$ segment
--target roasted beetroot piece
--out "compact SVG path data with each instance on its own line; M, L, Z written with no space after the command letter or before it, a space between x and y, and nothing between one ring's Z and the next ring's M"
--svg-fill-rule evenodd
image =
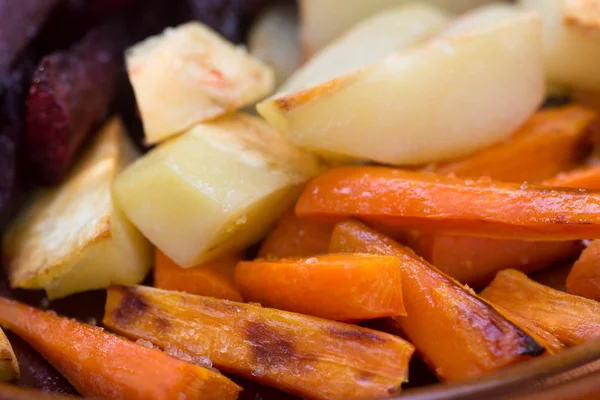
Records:
M27 45L37 34L44 23L60 0L0 0L0 76L3 76L9 72L15 61Z
M181 12L187 19L196 20L204 23L234 43L241 43L244 39L249 25L254 16L269 4L271 0L182 0L181 8Z
M123 66L122 54L128 40L126 30L120 24L108 23L92 30L79 42L67 50L54 53L42 58L34 74L27 102L27 150L32 166L45 183L56 183L64 176L72 162L78 148L97 123L104 118L115 93L116 85Z

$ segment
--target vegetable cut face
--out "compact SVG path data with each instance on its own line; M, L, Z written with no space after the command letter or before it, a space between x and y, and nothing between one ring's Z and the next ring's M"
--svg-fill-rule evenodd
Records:
M147 238L178 265L188 268L202 263L223 254L237 252L258 241L284 210L291 206L305 182L319 173L324 167L316 157L295 148L286 142L271 128L258 118L240 114L234 114L217 121L198 125L181 136L162 144L130 166L115 182L115 195L125 213Z
M515 270L506 270L498 273L493 282L480 294L483 298L535 323L553 334L567 346L576 345L600 336L600 303L592 300L562 292L540 284L530 279L524 274Z
M545 349L531 337L518 327L507 320L489 305L480 299L471 291L463 287L418 257L409 249L355 221L346 221L338 224L333 232L330 248L331 252L359 252L386 255L393 255L401 259L401 265L404 299L407 315L403 317L396 317L389 320L392 327L401 332L413 343L421 356L433 372L443 381L454 381L479 376L486 372L529 359L544 353Z
M139 345L106 332L101 328L84 324L4 298L0 298L0 324L20 336L45 357L83 396L116 399L165 399L198 398L220 400L236 399L241 388L217 372L178 360L158 350ZM129 312L134 311L139 304L129 303Z
M182 291L187 293L224 299L235 301L243 301L241 294L235 285L234 280L234 271L236 264L243 258L238 254L227 254L197 266L186 269L180 267L171 260L163 253L156 248L155 253L154 278L154 286L161 289Z
M20 374L19 365L16 357L11 345L3 331L0 328L0 381L9 381L14 380L19 378ZM1 396L1 390L0 393Z
M233 302L140 286L112 286L108 291L104 324L128 337L147 340L162 348L173 345L193 356L208 356L215 367L302 397L318 399L366 399L388 397L400 391L400 385L407 380L408 362L414 350L412 345L395 336L348 324L247 304ZM136 312L129 312L131 303L142 305Z
M375 64L325 83L299 92L278 94L258 104L257 111L273 126L294 144L334 159L360 159L395 165L412 165L449 160L495 144L509 137L541 103L544 93L544 77L541 62L541 38L539 18L534 14L525 13L501 20L494 24L454 36L438 38L405 52L394 53ZM440 74L442 70L453 73Z
M126 55L127 68L142 119L147 142L151 144L158 143L189 128L194 124L206 121L247 106L269 94L274 84L274 76L270 68L241 49L229 43L217 34L198 22L191 22L175 28L169 28L162 35L149 38L129 49Z
M342 321L371 319L401 315L406 315L402 295L401 266L398 257L360 254L332 254L303 258L287 258L275 260L259 260L240 262L235 269L235 281L248 301L260 303L264 306Z
M147 241L124 216L122 212L114 203L111 192L116 174L137 157L137 152L129 141L119 120L114 119L106 124L67 179L59 187L42 190L35 195L32 201L13 223L5 235L3 245L9 279L12 287L32 289L45 289L51 298L63 297L73 293L108 287L111 282L136 283L142 281L151 266L151 249Z
M335 224L331 222L315 221L316 220L298 218L295 214L293 206L283 214L276 223L274 228L264 240L259 251L259 257L263 258L284 257L306 257L321 254L325 254L328 250L331 233Z
M573 265L567 277L566 284L568 293L575 295L584 297L598 301L600 301L600 240L593 240L581 254L578 259Z
M337 220L353 216L392 228L400 227L449 233L548 241L584 239L600 237L600 193L596 191L503 183L491 181L477 181L460 179L442 175L380 167L358 166L336 168L321 175L308 184L296 205L296 212L299 216Z

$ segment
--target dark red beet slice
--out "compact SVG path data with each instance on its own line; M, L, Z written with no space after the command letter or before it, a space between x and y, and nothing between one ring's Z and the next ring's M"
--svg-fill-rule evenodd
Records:
M60 0L0 0L0 76L4 76L10 69L17 58L25 48L28 43L35 37L44 23Z
M33 167L45 183L56 183L65 175L72 162L77 150L95 125L104 118L115 93L116 84L123 65L122 54L127 42L126 30L119 24L110 23L91 30L83 39L68 50L54 53L42 58L34 74L27 102L27 152Z

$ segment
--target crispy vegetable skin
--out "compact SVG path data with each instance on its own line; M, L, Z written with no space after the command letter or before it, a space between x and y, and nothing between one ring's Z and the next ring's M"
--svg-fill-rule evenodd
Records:
M558 291L529 279L524 273L514 270L505 270L498 273L494 280L480 295L487 300L502 307L519 316L528 319L554 335L567 346L575 345L600 336L600 303L592 300Z
M16 333L28 342L38 351L70 381L83 396L108 398L147 399L179 399L183 396L200 397L210 399L236 399L240 388L223 376L210 370L178 360L165 354L158 350L136 344L106 332L101 328L87 325L43 311L34 308L15 301L0 297L0 324Z
M230 254L222 256L197 266L186 269L182 268L176 264L157 248L155 254L154 279L154 286L161 289L182 291L187 293L224 299L235 301L243 301L242 295L235 285L234 280L234 272L236 264L241 258L239 254Z
M330 222L316 221L309 219L303 219L296 216L293 208L289 208L277 221L274 228L262 243L259 253L259 257L263 258L278 257L305 257L314 255L327 253L330 239L331 233L335 224Z
M567 277L566 284L568 293L575 295L584 297L598 301L600 301L600 240L593 240L581 254L579 258L574 264Z
M401 259L403 290L407 316L390 319L393 329L403 332L412 343L433 372L443 381L453 381L478 376L484 373L537 356L544 353L544 348L517 326L507 320L489 305L474 294L418 257L409 249L355 221L346 221L338 224L333 232L330 248L331 252L360 252L389 255L395 255Z
M385 397L395 394L407 377L409 360L414 350L412 345L395 336L356 326L253 305L233 302L140 286L112 286L108 291L104 325L129 337L145 339L162 348L172 344L193 356L208 356L215 367L302 397L318 399L365 399Z
M18 379L20 374L19 366L14 352L11 345L3 331L0 328L0 381L8 381Z
M43 24L49 16L54 8L59 4L60 0L0 0L0 76L4 76L8 72L19 55L30 41L34 38Z
M246 300L260 303L264 306L306 314L339 321L371 319L401 315L406 315L402 296L401 265L398 257L360 254L332 254L306 258L293 258L274 260L262 259L238 263L235 272L235 280Z
M31 162L39 176L47 183L56 183L66 174L74 159L76 152L95 124L105 117L109 104L113 97L122 61L122 53L127 40L126 30L118 24L109 23L92 30L79 42L69 49L51 54L42 59L35 72L27 103L27 134L28 152Z
M460 177L478 178L482 176L488 176L495 180L510 182L535 182L552 177L564 171L572 169L590 153L592 146L590 133L597 121L597 114L590 109L577 105L564 106L566 107L542 110L533 115L513 136L509 141L478 152L464 159L436 167L436 173L452 173Z
M477 182L440 175L381 167L361 166L352 166L333 169L319 176L307 185L296 206L296 212L299 216L337 220L352 216L393 228L402 227L427 231L432 230L449 233L549 241L583 239L600 237L600 193L581 189L561 189L539 186L528 186L490 181Z
M50 393L43 391L28 389L17 386L4 383L0 383L0 399L5 400L76 400L81 398L57 393Z

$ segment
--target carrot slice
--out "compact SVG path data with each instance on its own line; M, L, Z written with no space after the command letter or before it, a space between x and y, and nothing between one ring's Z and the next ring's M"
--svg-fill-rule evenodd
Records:
M403 303L401 280L400 259L392 256L380 256L364 254L334 254L305 258L281 259L272 261L263 259L247 262L240 262L236 267L235 280L247 300L260 303L265 306L341 321L372 319L406 314Z
M381 167L363 166L350 166L330 170L308 184L297 203L296 212L301 216L339 220L345 217L355 216L390 227L402 227L426 231L436 230L448 233L479 235L492 237L513 238L548 241L600 238L600 192L539 186L527 187L516 184L493 182L477 182L433 174Z
M473 292L466 289L418 257L409 249L355 221L346 221L338 224L333 231L330 248L331 252L361 252L396 256L401 259L404 300L407 316L389 319L393 328L404 333L409 340L413 343L424 360L442 381L452 381L479 376L484 373L540 355L545 349L521 329L503 317L492 307L477 297Z
M596 165L593 166L581 168L566 172L561 173L554 177L543 182L543 184L549 186L573 188L600 189L600 166Z
M236 263L241 259L240 254L228 254L198 266L185 269L180 267L158 249L155 249L154 286L162 289L183 291L188 293L207 296L235 301L243 301L241 294L235 285L234 280L234 272Z
M7 400L77 400L81 400L81 397L70 396L58 393L53 393L11 385L6 383L0 383L0 399Z
M274 387L298 396L315 399L366 399L387 397L396 393L407 378L409 360L414 350L412 345L396 336L339 322L246 304L140 286L112 286L108 291L104 324L128 337L145 339L162 348L173 345L193 356L208 356L216 367L257 382ZM128 312L128 304L143 304L143 312Z
M326 253L334 223L297 218L293 208L286 211L279 219L274 228L264 241L259 252L259 257L263 258L284 257L307 257Z
M598 301L600 301L600 240L594 240L589 245L582 253L579 258L574 264L567 277L566 284L568 293L575 295L584 297Z
M488 287L481 292L480 296L500 306L521 317L529 320L553 334L567 346L575 345L600 336L600 303L592 300L558 291L529 279L524 273L514 270L505 270L498 273L496 277Z
M179 360L157 350L145 347L108 333L101 328L84 324L43 311L12 300L0 297L0 324L20 336L41 354L84 396L114 399L118 398L135 399L176 399L187 398L220 399L236 399L241 388L219 373ZM142 312L143 303L127 303L128 308L120 310L126 314Z
M563 171L573 169L591 152L592 144L590 132L597 121L597 114L591 109L578 105L571 105L563 107L541 110L532 116L513 136L509 141L480 151L461 160L436 167L436 172L442 174L453 173L461 177L475 177L487 176L496 180L511 182L535 182L552 177Z

